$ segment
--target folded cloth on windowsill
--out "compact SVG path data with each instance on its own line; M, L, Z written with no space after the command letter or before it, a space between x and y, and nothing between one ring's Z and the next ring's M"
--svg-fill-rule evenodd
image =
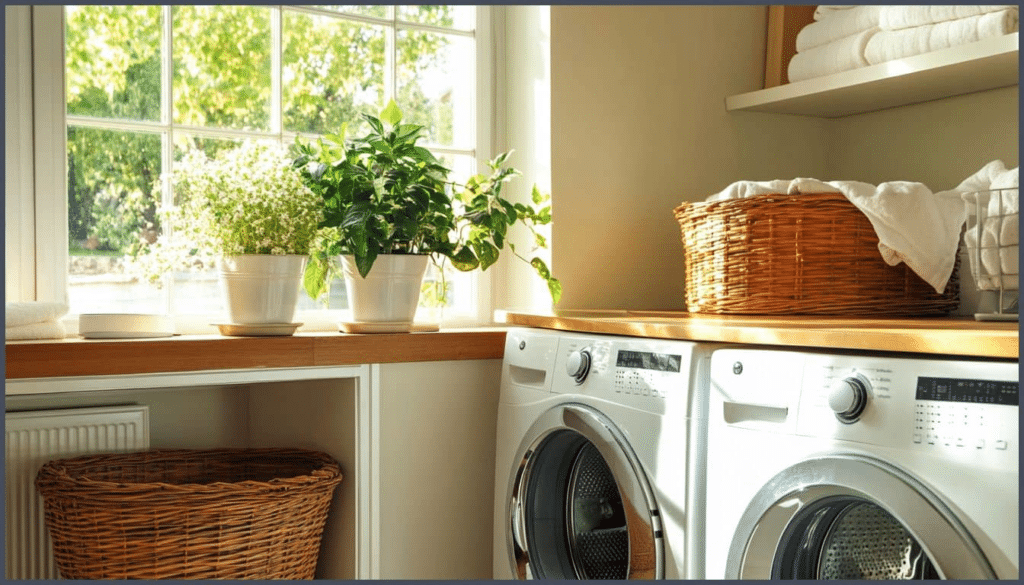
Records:
M47 321L36 323L5 328L5 341L19 340L42 339L60 339L65 337L65 330L62 324L58 321Z
M798 32L795 45L798 52L803 52L816 47L877 27L879 23L882 6L865 5L846 10L837 11L821 19L807 25Z
M941 22L934 24L896 30L882 30L871 36L866 43L863 54L867 63L872 65L975 42L985 39L1009 34L1018 30L1018 8L997 11L961 19Z
M24 302L7 302L5 308L5 324L7 328L51 321L56 321L68 312L68 306L64 303L32 301Z
M1015 8L1015 5L891 5L880 7L878 26L884 30L899 30L943 22L968 18L974 16Z

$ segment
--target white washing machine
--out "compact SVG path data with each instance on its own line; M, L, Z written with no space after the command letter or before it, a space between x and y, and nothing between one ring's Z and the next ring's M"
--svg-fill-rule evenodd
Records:
M904 356L830 354L738 348L718 350L712 357L709 408L706 565L708 578L749 579L805 578L872 579L933 578L958 579L1018 579L1019 381L1018 362L974 359L928 359Z
M508 330L503 365L497 431L494 524L494 578L601 579L702 577L702 546L703 477L707 376L711 346L687 342L515 328Z

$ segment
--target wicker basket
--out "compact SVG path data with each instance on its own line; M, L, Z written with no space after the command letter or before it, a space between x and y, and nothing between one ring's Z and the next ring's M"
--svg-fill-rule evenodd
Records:
M44 499L45 517L60 575L66 579L313 579L321 537L333 493L342 478L338 464L324 453L297 449L222 449L214 450L158 450L135 453L93 455L53 461L42 466L35 482Z
M779 315L790 314L847 316L917 316L946 315L959 305L958 261L944 293L940 295L903 263L889 267L878 253L878 238L867 217L839 193L789 195L775 194L711 202L684 203L675 209L675 216L680 224L685 251L686 304L690 313Z

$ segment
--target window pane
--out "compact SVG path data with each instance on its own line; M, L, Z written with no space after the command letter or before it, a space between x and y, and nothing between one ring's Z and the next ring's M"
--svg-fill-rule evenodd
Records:
M159 6L68 6L66 10L66 80L68 113L74 115L153 121L160 120L160 91L162 10Z
M358 113L378 114L384 105L385 32L383 27L325 17L286 11L283 28L283 117L285 130L312 133L338 133L343 122L349 122L349 136L361 135L369 129Z
M415 5L413 6L398 6L396 14L397 18L405 21L464 30L475 30L475 6L443 5Z
M174 123L198 126L255 130L269 130L271 98L270 9L265 7L241 6L174 6Z
M72 313L115 312L164 312L163 293L149 286L135 282L125 271L124 256L131 246L141 238L154 239L159 231L156 207L161 197L161 136L153 134L71 127L68 131L69 293Z
M397 35L397 66L398 102L405 116L404 121L423 125L425 129L424 137L427 142L448 146L471 148L474 143L475 129L472 118L475 87L475 46L472 38L401 29Z
M388 11L389 6L383 5L370 5L366 6L360 5L319 5L315 7L321 9L372 17L383 18L389 18Z

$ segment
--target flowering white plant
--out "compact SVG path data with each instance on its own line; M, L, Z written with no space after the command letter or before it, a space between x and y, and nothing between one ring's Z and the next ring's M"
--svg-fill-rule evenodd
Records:
M158 286L162 275L175 270L190 270L211 266L217 257L245 254L307 255L324 215L321 198L306 186L299 171L294 166L286 148L273 143L247 142L236 148L219 152L212 160L199 150L189 150L175 166L173 181L176 205L168 208L162 206L159 211L165 233L151 244L141 239L134 252L133 272Z

